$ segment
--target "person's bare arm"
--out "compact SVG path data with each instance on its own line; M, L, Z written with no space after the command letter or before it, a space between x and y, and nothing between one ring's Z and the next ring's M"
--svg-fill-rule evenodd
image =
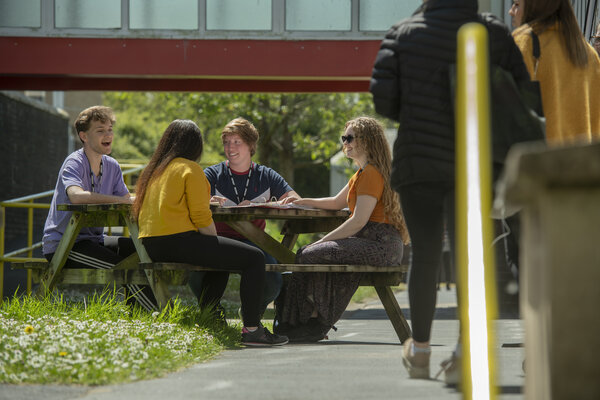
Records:
M337 228L326 235L316 243L346 238L354 235L360 231L367 223L377 203L377 198L369 195L360 195L357 198L356 206L353 215Z
M347 201L347 197L349 189L348 183L337 195L333 197L315 198L305 198L297 200L292 203L296 204L311 207L323 209L334 210L340 210L348 206Z
M205 227L202 227L198 228L199 233L210 236L217 236L217 233L216 228L214 222L212 222L209 226Z
M133 200L129 193L124 196L118 196L108 195L87 191L78 186L69 186L66 191L69 198L72 204L95 204L116 203L120 203L131 204Z

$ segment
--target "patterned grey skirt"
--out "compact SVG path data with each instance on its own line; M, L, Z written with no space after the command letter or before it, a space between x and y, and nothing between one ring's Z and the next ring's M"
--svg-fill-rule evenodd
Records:
M280 321L291 326L299 326L307 323L316 307L320 324L330 328L341 316L359 285L363 273L293 273L283 295L283 308L279 316ZM315 245L304 246L296 253L296 262L306 264L365 264L377 266L399 265L402 259L403 253L403 243L399 231L391 225L383 223L368 222L356 235L348 238L325 242Z

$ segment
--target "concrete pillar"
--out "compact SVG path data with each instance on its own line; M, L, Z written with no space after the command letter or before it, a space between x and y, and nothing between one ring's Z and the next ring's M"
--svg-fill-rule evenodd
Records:
M600 143L591 145L554 149L527 146L515 147L507 159L506 175L501 183L505 191L505 200L508 207L521 207L520 270L520 305L525 324L526 372L525 399L600 399L600 376L598 365L600 358L600 347L597 341L600 336Z

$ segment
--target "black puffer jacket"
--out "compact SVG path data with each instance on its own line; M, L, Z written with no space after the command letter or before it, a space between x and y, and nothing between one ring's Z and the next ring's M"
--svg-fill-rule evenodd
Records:
M508 29L500 20L490 15L477 15L477 0L428 0L413 16L394 25L387 33L376 58L370 86L377 112L400 123L397 139L394 144L394 155L391 186L397 188L403 185L420 182L446 182L454 180L454 160L455 144L453 105L451 101L449 81L449 66L455 64L457 31L465 23L475 21L483 22L487 26L489 34L490 63L500 66L511 73L516 81L530 79L521 54Z

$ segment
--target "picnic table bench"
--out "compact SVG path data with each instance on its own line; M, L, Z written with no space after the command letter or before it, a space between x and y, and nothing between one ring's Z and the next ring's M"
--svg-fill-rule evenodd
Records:
M19 263L11 263L12 268L31 269L34 281L39 284L38 293L52 291L56 284L150 284L161 309L169 304L171 297L168 286L185 285L190 271L220 271L224 270L179 263L152 262L137 235L138 231L137 225L129 216L130 206L121 204L106 204L102 205L59 205L58 209L73 212L70 223L51 262L32 261ZM282 263L266 265L266 271L289 272L364 272L360 285L374 287L401 343L411 336L410 328L395 297L391 287L396 286L403 281L408 269L407 261L395 266L378 267L367 265L334 264L330 265L295 264L292 249L300 233L323 232L335 229L349 214L345 211L309 210L294 208L233 207L229 208L212 207L214 220L226 223L273 256ZM84 226L127 226L137 251L123 260L112 269L104 270L88 268L76 269L62 268L79 231ZM252 224L253 219L279 219L285 221L282 230L283 238L280 242ZM229 272L240 273L234 269Z

